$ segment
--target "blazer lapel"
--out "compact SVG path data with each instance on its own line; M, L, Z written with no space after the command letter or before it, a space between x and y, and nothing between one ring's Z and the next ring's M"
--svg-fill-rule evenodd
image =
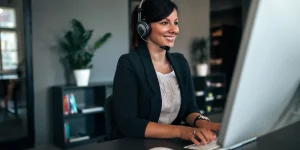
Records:
M149 120L156 122L158 122L159 117L160 115L162 103L162 101L159 83L158 80L154 66L152 62L150 54L146 45L143 45L137 49L138 52L141 58L142 63L143 63L147 78L148 85L149 85L154 94L152 98L151 99L151 111L149 116Z
M179 63L171 54L167 52L166 55L170 62L172 66L176 76L180 91L181 97L181 105L177 118L172 122L179 125L181 123L181 119L184 115L183 107L185 106L186 101L184 95L186 87L186 82L184 74L186 73L184 69L186 68L181 68Z
M184 68L180 68L180 65L179 65L177 60L173 57L171 56L169 52L167 52L166 55L170 62L172 66L176 76L178 84L179 84L179 86L181 94L181 99L183 100L183 96L185 91L184 88L185 90L184 84L185 86L183 76L184 72L185 73L183 69ZM181 104L185 102L184 101L182 101Z

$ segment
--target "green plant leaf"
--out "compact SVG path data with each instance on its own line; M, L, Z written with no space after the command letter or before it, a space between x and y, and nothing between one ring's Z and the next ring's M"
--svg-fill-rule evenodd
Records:
M83 43L87 43L90 39L93 33L93 30L89 30L85 32L82 37L82 41Z
M194 38L191 45L191 52L193 59L196 63L200 62L201 63L206 63L208 60L208 56L209 58L208 53L207 44L209 41L209 39L205 39L204 37L200 38Z
M89 64L86 68L86 69L90 69L93 68L93 64Z
M100 39L95 42L94 46L94 50L98 49L99 47L103 45L103 43L107 41L108 39L109 38L110 38L112 34L110 33L106 33L105 35L100 38Z
M73 41L73 35L71 34L74 34L70 31L69 31L64 35L66 36L64 36L69 45L72 46L74 42Z
M75 33L77 34L75 35L82 36L85 32L85 30L81 22L75 19L72 20L72 25Z
M81 50L79 46L78 45L79 42L78 41L75 36L75 35L72 31L68 31L65 36L65 38L69 46L69 51L73 53L79 50Z
M66 52L69 52L69 45L64 41L59 41L59 44L62 50Z
M65 40L59 41L62 50L66 53L66 57L65 58L69 64L69 66L73 69L82 69L91 68L93 67L92 60L94 56L94 51L104 44L104 43L111 35L111 33L107 33L94 43L95 44L90 46L89 47L88 42L91 38L93 33L93 30L85 30L85 29L81 22L75 19L72 19L72 23L73 31L69 31L65 34L64 39Z

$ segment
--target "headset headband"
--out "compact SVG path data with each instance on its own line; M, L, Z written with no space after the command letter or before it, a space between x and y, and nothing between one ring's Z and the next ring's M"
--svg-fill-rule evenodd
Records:
M141 18L142 5L144 0L142 0L138 7L138 22L141 22L142 19Z

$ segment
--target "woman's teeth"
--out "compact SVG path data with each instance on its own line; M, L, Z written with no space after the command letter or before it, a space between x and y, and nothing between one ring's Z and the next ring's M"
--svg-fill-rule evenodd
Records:
M170 41L174 41L175 39L175 37L165 37L166 39Z

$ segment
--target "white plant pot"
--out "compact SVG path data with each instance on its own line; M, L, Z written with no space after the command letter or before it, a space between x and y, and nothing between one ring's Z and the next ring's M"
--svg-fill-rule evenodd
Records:
M74 72L74 74L77 86L87 86L89 82L90 73L90 69L80 69L72 71Z
M208 68L208 64L197 64L196 68L197 66L197 75L200 76L207 76L209 71Z

